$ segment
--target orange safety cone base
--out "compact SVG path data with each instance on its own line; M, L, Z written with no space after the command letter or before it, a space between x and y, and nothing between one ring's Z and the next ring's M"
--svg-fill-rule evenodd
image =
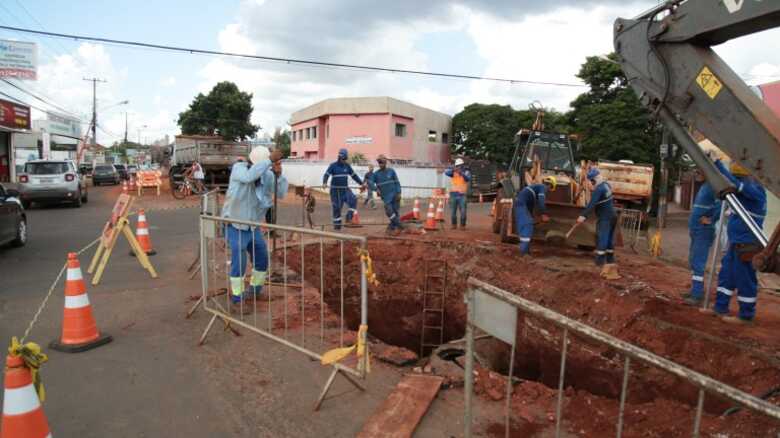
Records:
M109 343L113 340L112 336L102 332L97 339L89 342L78 344L67 344L63 343L59 340L52 341L49 345L50 348L57 351L69 353L75 353L87 351Z

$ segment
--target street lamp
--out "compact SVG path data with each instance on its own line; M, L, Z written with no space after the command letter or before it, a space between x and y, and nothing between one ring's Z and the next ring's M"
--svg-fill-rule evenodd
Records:
M148 125L143 125L137 128L138 138L138 144L141 145L141 133L142 129L148 128Z

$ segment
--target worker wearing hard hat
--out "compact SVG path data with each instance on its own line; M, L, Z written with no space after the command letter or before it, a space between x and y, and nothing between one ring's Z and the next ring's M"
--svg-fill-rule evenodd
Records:
M387 159L384 155L380 155L377 159L379 169L373 172L370 183L373 183L379 196L383 200L385 212L390 222L387 229L388 234L393 233L397 234L403 229L400 220L400 214L401 186L397 175L394 169L387 167Z
M471 182L471 172L465 166L464 159L458 158L455 162L453 167L446 169L444 174L452 179L450 194L451 216L452 229L456 229L458 224L458 211L460 211L460 227L465 230L467 219L467 196L470 180Z
M363 185L363 181L354 171L348 161L348 150L341 148L338 153L338 159L328 167L323 177L323 185L327 186L330 177L333 177L330 186L330 195L332 207L332 219L335 230L340 230L342 226L342 220L341 213L343 205L347 203L348 211L346 216L347 222L351 222L357 207L357 198L348 186L350 176L358 185Z
M611 187L595 166L588 170L586 176L593 187L590 201L577 220L578 225L584 223L591 212L595 211L597 218L597 231L596 264L603 267L601 274L604 278L613 279L619 278L615 262L613 238L617 221L617 217L613 203L613 195Z
M262 205L267 205L264 199L265 193L259 186L265 175L272 172L275 163L281 172L278 164L282 157L281 151L277 150L271 153L264 146L257 146L250 152L249 163L241 161L234 164L231 170L229 185L222 211L222 217L232 219L259 223L262 219L265 211ZM249 293L260 294L265 283L268 265L267 248L260 228L242 224L229 223L226 227L226 237L231 249L230 288L232 306L234 311L248 313L252 310L242 304L244 296L244 276L248 257L252 260L253 266Z
M751 324L754 318L757 298L757 279L756 272L752 264L752 258L761 251L762 247L745 222L737 215L732 215L729 220L727 230L729 245L721 263L721 269L718 276L718 285L714 312L727 322ZM714 162L724 176L726 176L736 187L736 197L760 229L763 225L767 210L767 198L765 189L745 168L733 161L728 170L719 159ZM729 316L730 299L736 292L739 309L738 317Z
M534 210L538 211L541 215L542 222L548 222L549 218L546 213L545 201L546 193L546 187L544 183L527 185L521 190L517 192L514 203L516 222L520 243L519 242L520 254L523 256L530 254L530 247L534 226Z
M698 307L703 299L703 289L704 273L710 249L715 239L715 224L718 220L720 213L720 202L716 197L711 185L705 181L695 196L688 224L690 240L689 255L689 265L692 272L691 291L683 296L685 303ZM696 176L700 181L704 176L698 171Z

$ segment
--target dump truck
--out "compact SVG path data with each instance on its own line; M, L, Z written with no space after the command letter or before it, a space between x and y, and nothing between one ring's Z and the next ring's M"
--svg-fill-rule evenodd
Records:
M182 181L184 171L196 161L200 163L204 171L205 177L204 183L211 188L223 188L228 186L231 166L240 158L249 156L250 144L246 142L239 142L223 139L217 136L183 135L177 135L173 144L170 162L170 175L172 186Z
M650 211L652 203L654 166L647 164L636 164L628 160L613 161L599 160L596 165L612 188L615 205L619 208L640 211L642 224L647 224L647 216Z

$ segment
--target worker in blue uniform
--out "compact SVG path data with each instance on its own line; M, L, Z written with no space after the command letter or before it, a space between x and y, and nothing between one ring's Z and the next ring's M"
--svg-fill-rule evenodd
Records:
M278 149L270 153L266 147L258 146L249 153L249 163L242 161L235 163L231 170L230 181L222 211L222 217L230 219L260 223L270 202L261 182L274 172L281 174L281 153ZM231 254L230 276L231 300L234 312L249 313L250 307L242 305L244 294L244 276L248 259L252 261L252 275L250 281L250 291L256 295L260 294L266 279L268 264L268 257L266 244L259 226L252 226L236 223L228 223L225 228L226 238Z
M734 214L729 219L727 230L729 245L721 263L721 269L718 276L718 285L714 312L727 322L751 324L754 319L757 297L757 279L756 272L752 264L752 258L763 248L748 226L738 215ZM734 161L728 170L719 159L714 163L723 175L727 177L736 187L736 197L760 229L763 225L767 210L767 198L765 189L746 169ZM729 307L731 298L736 292L739 309L738 317L729 316Z
M615 263L613 238L617 221L617 216L614 208L612 188L599 172L598 168L593 167L588 170L586 177L593 186L590 201L577 220L578 225L584 223L590 214L595 211L597 218L596 264L603 267L602 276L618 275Z
M548 222L549 218L546 214L545 200L546 192L546 186L543 184L531 184L526 186L516 194L514 205L516 221L516 225L520 241L519 246L521 255L524 256L530 254L530 247L534 226L534 210L536 210L541 214L542 222Z
M403 228L400 221L400 214L401 186L397 175L394 169L387 167L387 159L384 155L380 155L377 159L379 169L373 172L371 177L371 181L366 181L367 184L372 184L375 188L379 196L382 200L384 204L385 212L390 222L387 229L388 234L395 233L399 233Z
M343 205L347 203L348 211L346 217L347 222L351 222L357 207L357 198L348 186L350 176L358 185L363 185L363 181L354 171L351 166L347 161L348 157L348 153L346 149L340 149L338 153L338 160L329 165L325 173L323 179L323 185L327 186L330 177L333 177L330 186L330 195L332 207L332 219L335 230L340 230L342 226L342 220L341 213Z
M689 255L689 264L692 274L691 288L689 293L683 296L685 303L694 306L700 305L703 299L704 287L704 274L710 250L715 238L715 224L718 220L720 213L720 202L717 198L710 184L705 182L700 188L695 197L688 223L690 240ZM704 176L697 171L697 178L701 180Z

